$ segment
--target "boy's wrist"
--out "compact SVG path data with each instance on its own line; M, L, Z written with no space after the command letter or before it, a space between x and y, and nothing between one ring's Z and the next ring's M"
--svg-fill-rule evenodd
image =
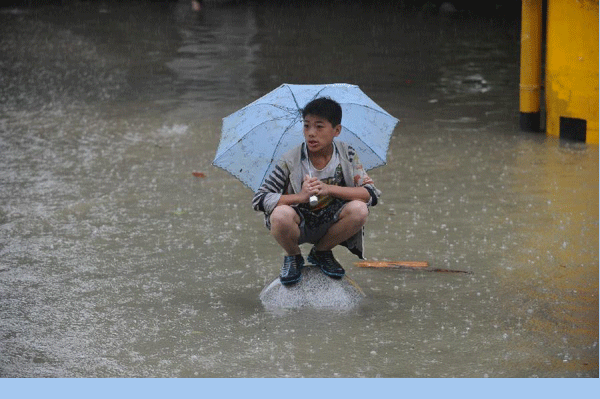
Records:
M306 196L301 193L297 193L299 194L289 194L280 196L279 205L292 205L304 203L308 203L309 201L309 196Z

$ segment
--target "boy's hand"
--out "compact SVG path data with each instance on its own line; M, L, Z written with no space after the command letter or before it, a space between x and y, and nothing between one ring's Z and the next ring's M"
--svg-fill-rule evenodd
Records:
M303 182L302 189L301 193L303 197L303 202L309 202L310 196L315 195L319 193L318 187L320 182L317 178L306 175Z
M310 177L306 175L303 182L301 193L296 194L300 196L300 202L303 203L309 202L310 196L315 195L322 197L325 196L329 196L338 198L349 201L354 200L359 200L368 203L371 194L363 187L343 187L334 185L330 185L323 182L314 177Z
M307 175L305 178L303 186L303 190L306 188L310 193L310 195L324 196L331 195L330 189L330 185L314 177L311 178Z
M315 195L322 197L326 196L331 195L330 188L331 186L322 181L318 180L312 185L313 190L315 191Z

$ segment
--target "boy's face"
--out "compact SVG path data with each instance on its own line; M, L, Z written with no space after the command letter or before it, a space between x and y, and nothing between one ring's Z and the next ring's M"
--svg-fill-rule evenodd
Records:
M317 116L308 114L304 119L304 127L303 129L305 141L309 151L313 153L317 153L321 151L328 151L332 145L333 139L339 135L341 131L341 125L333 126L327 119Z

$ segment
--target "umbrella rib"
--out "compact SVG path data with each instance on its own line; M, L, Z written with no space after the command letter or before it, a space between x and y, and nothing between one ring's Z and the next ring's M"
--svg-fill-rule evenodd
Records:
M396 120L396 121L400 121L398 119L384 110L380 110L376 109L364 104L360 104L352 102L344 102L340 104L348 104L363 107L375 112L388 116Z
M313 97L313 100L317 98L318 98L318 97L323 90L325 90L325 87L321 88Z
M346 104L358 106L365 108L383 115L388 116L396 120L396 121L400 121L397 118L387 112L388 111L376 109L368 105L356 103L354 102L340 102L340 105L346 105ZM319 97L317 96L325 89L320 89L315 95L311 100L311 101ZM295 97L294 96L294 101L296 101ZM299 106L297 108L301 109Z
M370 106L353 102L343 102L339 104L349 104L358 106L363 107L378 113L391 117L397 121L399 121L399 120L384 110L376 109ZM289 91L299 111L300 110L302 109L298 103L298 102L293 92L290 87L286 85L286 87ZM317 98L323 91L327 89L327 87L322 87L322 88L318 90L316 94L312 97L311 101Z
M236 141L227 147L222 150L220 155L216 158L213 160L213 164L223 155L233 147L243 140L244 138L258 127L276 120L281 120L286 119L285 117L281 117L279 118L275 118L267 120L258 124L254 126L245 133ZM291 123L295 123L296 119L293 119L295 120Z
M284 131L280 136L278 141L276 145L275 144L275 149L277 149L286 133L290 130L297 121L299 117L296 117ZM260 181L262 185L262 183L266 177L269 167L267 167ZM271 161L269 162L269 166L272 165L275 160L275 159L274 155L276 151L274 151L272 156L271 157Z
M291 95L293 100L296 105L298 111L302 109L301 108L299 105L294 93L288 85L286 85L286 87L289 91Z
M362 143L374 153L383 163L382 165L386 165L387 163L385 159L387 152L389 148L389 142L386 148L386 152L385 150L384 158L382 159L379 154L376 153L369 144L368 144L359 136L353 131L347 128L347 127L343 127L358 140ZM375 167L370 167L369 170L374 168ZM355 147L355 151L357 150ZM365 170L367 170L366 167Z

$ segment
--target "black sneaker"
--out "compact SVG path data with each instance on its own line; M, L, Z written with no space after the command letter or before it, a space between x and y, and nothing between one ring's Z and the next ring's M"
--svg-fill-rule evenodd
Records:
M304 265L304 258L300 255L294 255L290 256L284 256L284 263L281 270L280 276L280 280L283 285L289 285L297 283L301 278L301 270Z
M342 278L346 272L343 268L336 259L335 259L331 250L327 251L317 251L314 246L308 256L308 261L320 267L323 272L327 275L334 278Z

